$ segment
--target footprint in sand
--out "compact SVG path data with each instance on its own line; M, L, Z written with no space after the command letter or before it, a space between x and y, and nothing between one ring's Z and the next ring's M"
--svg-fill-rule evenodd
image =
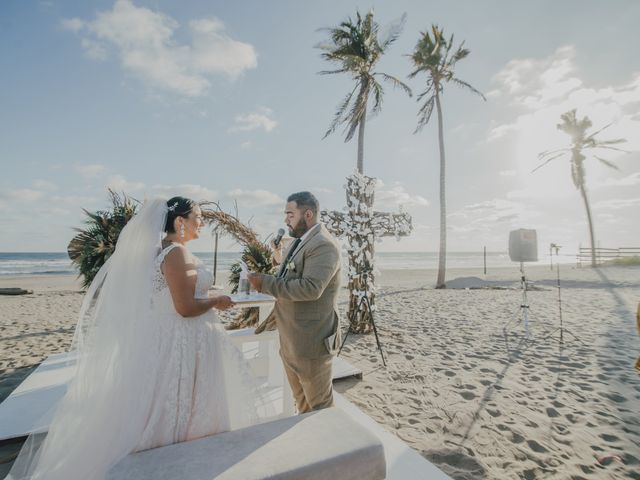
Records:
M530 448L537 453L544 453L548 451L547 449L534 440L528 440L527 443Z
M476 398L478 396L474 393L469 391L462 391L464 392L459 392L460 396L461 396L466 400L471 400Z
M623 396L616 392L609 393L607 392L599 392L600 395L604 397L617 403L619 403L626 402L627 398Z
M465 473L465 475L459 478L485 478L485 469L480 462L470 455L468 455L458 450L441 450L439 451L423 451L422 453L427 459L436 464L445 464L451 466L460 473ZM475 456L475 452L471 451L469 452Z
M550 407L546 409L546 414L547 412L548 417L553 418L560 416L559 412L555 409Z
M601 434L600 437L601 438L607 442L617 442L620 440L618 436L606 434Z

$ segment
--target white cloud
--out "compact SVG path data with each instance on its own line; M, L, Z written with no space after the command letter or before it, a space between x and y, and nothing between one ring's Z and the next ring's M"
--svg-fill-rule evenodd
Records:
M23 189L12 189L4 191L0 191L0 201L4 200L9 202L16 203L29 202L34 202L41 199L45 195L42 191L25 188Z
M252 142L250 141L246 141L241 144L240 147L243 150L247 150L251 148L252 146Z
M379 210L401 209L405 207L424 207L429 205L429 201L420 195L414 195L407 192L404 187L398 181L391 188L384 188L384 183L380 180L377 181L377 189L374 200L374 207Z
M640 204L640 196L639 198L619 199L612 199L604 200L597 202L593 204L593 209L596 210L608 209L611 210L618 210L633 207L637 208Z
M562 100L568 93L582 85L582 81L575 76L575 67L573 63L576 54L574 46L559 47L551 57L540 59L515 59L511 61L499 72L494 76L493 80L499 87L488 94L493 97L497 97L507 94L511 99L512 103L530 108L536 108L543 104L547 105L555 101Z
M595 88L588 85L581 77L575 62L575 47L567 46L558 49L546 58L513 59L492 79L495 86L492 96L499 97L501 103L513 109L512 121L491 127L487 135L488 140L505 139L505 146L497 153L509 161L501 167L507 171L514 171L512 191L507 194L507 199L560 199L575 195L575 188L571 180L570 159L568 155L557 158L532 174L533 169L542 163L538 156L540 152L570 147L570 137L557 129L561 114L576 108L578 117L588 116L593 124L592 132L607 125L612 125L596 137L602 140L625 137L629 142L621 145L623 149L631 151L640 149L640 119L636 116L640 107L640 73L634 74L631 78L612 85ZM586 165L588 188L594 188L610 182L610 169L588 155ZM628 154L607 150L591 152L613 162Z
M128 194L133 191L139 191L145 188L145 184L140 182L131 182L127 180L124 176L120 175L114 175L109 177L105 186L117 192L124 192Z
M257 55L253 47L249 44L234 40L225 34L225 26L221 20L214 18L190 21L190 27L193 37L191 64L196 71L206 73L222 73L234 78L238 76L248 69L257 67Z
M72 18L68 19L64 19L60 22L63 29L76 33L80 32L87 25L84 21L78 18Z
M616 178L608 178L594 185L594 187L598 188L607 187L616 187L633 186L640 185L640 172L636 172L622 178L614 179Z
M90 178L97 177L105 171L105 166L98 164L93 164L83 165L79 164L74 166L75 171L85 178Z
M519 228L535 219L539 219L542 215L538 210L519 202L515 202L510 200L498 198L482 202L468 205L448 215L450 221L448 225L452 231L460 233L470 233L474 232L487 234L499 231L506 231L510 228Z
M575 108L579 116L589 116L593 123L594 129L613 123L609 130L604 133L602 138L626 138L630 142L623 147L628 150L640 149L640 140L636 134L640 126L640 119L635 117L640 107L640 73L636 73L629 82L597 88L588 87L580 77L575 62L576 50L571 46L565 46L558 49L548 57L540 59L516 59L509 62L493 79L496 88L491 95L502 97L509 103L523 112L513 123L500 125L493 128L488 135L489 139L495 139L508 135L518 136L521 144L524 139L531 140L526 146L528 156L534 156L541 151L568 145L568 139L564 133L558 131L556 127L560 120L560 114Z
M88 208L93 205L94 205L100 201L97 198L89 196L69 195L55 195L50 198L49 206L53 208L53 209L62 207L60 206L74 207L78 209L83 208ZM64 211L66 212L66 208Z
M0 211L6 211L14 213L18 211L26 204L32 204L41 200L44 196L44 192L32 189L25 188L23 189L16 189L0 190Z
M267 132L271 131L279 124L271 118L272 114L272 110L268 108L262 107L258 111L237 115L234 120L235 122L234 126L230 127L228 131L232 132L249 131L262 128Z
M66 216L71 214L72 212L69 210L56 207L51 208L47 209L41 211L41 213L44 213L48 215L57 215Z
M239 203L253 207L280 205L284 206L285 200L276 194L265 190L254 190L252 191L240 189L235 189L227 193L227 197L233 200L237 200Z
M105 45L88 38L82 38L81 41L81 45L85 52L85 53L90 59L98 61L105 61L108 57L108 53L107 49Z
M157 88L188 97L203 96L209 89L211 76L222 75L234 79L247 70L257 67L257 55L253 46L233 39L226 34L224 24L215 18L193 20L189 24L191 43L181 44L176 37L176 32L180 27L177 21L164 13L133 5L132 0L116 0L112 9L98 13L93 21L85 21L75 18L62 20L62 27L82 36L81 44L91 59L102 60L106 58L108 49L113 48L117 53L124 69L138 78L149 87Z
M39 179L33 181L33 187L40 190L55 190L59 187L50 181Z
M516 125L500 125L492 128L489 132L486 142L491 142L497 140L506 136L512 132L517 131Z
M195 184L180 184L175 186L165 185L155 185L151 187L151 193L169 198L175 196L183 196L198 201L210 201L217 202L219 199L219 193L206 187Z

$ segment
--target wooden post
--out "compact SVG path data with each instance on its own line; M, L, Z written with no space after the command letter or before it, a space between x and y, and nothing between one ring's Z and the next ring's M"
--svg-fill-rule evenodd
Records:
M484 274L486 277L487 271L486 254L486 246L484 246L483 250L484 250L483 254L484 260Z
M213 285L216 285L217 271L217 264L218 242L218 234L217 227L214 231L214 244L213 271Z

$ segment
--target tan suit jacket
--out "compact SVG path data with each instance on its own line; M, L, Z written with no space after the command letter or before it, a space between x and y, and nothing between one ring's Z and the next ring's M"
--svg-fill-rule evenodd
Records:
M295 268L289 268L283 279L268 275L263 277L262 292L272 295L277 298L274 313L280 337L281 353L285 356L311 359L325 357L335 353L340 344L339 322L336 303L340 285L341 271L340 250L336 241L324 226L320 225L305 239L289 262L293 262Z

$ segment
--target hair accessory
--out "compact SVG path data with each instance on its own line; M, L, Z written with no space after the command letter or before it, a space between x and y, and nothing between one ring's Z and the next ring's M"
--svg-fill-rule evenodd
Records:
M177 200L173 205L169 206L168 209L169 211L174 212L178 205L178 204Z

